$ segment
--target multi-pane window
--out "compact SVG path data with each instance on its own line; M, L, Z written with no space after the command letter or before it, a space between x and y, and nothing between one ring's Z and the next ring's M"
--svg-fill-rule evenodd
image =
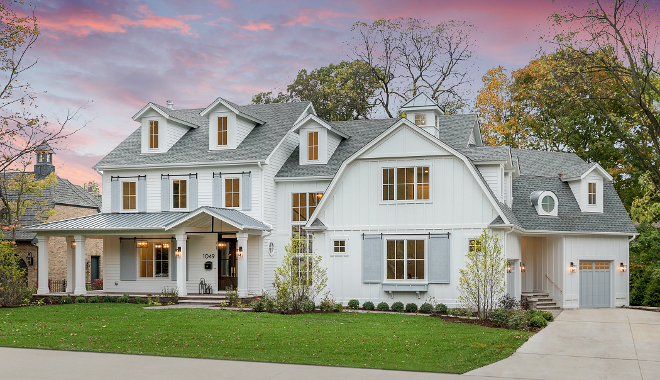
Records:
M424 248L425 240L387 240L387 279L402 280L407 279L411 280L420 279L424 279L424 259L425 255Z
M187 208L187 180L172 180L172 209L183 209Z
M336 255L344 255L346 252L346 241L344 240L334 240L333 243L333 253Z
M429 173L429 166L422 167L394 168L383 168L383 175L382 179L383 191L383 200L422 200L429 199L430 188Z
M318 132L309 132L308 135L308 160L318 160Z
M476 239L470 239L468 242L468 251L470 252L475 252L478 246L478 240Z
M302 253L313 253L313 235L306 232L304 228L304 225L292 225L292 232L293 242L294 246L292 247L295 252Z
M595 205L597 204L596 187L596 183L588 183L588 204L591 205Z
M122 210L136 210L136 202L137 198L136 193L136 182L132 181L123 181L122 184Z
M298 278L301 284L310 285L312 280L312 270L313 262L312 257L308 254L303 254L298 256L294 256L292 260L293 268L292 267L294 281Z
M240 192L239 187L239 178L225 178L225 207L239 207Z
M548 195L543 198L541 204L543 211L547 213L551 213L554 211L555 207L555 203L554 198Z
M323 195L323 193L292 193L292 221L297 222L303 222L308 220L308 219L315 210Z
M218 117L218 136L217 145L227 145L227 119L229 119L225 116L226 117Z
M415 114L415 124L421 126L427 125L426 124L426 115L424 114Z
M152 120L150 121L149 122L149 148L152 149L158 149L159 144L158 139L159 134L158 129L158 121L156 120Z
M140 266L140 277L148 278L159 277L169 277L169 244L165 243L148 243L146 247L139 248Z

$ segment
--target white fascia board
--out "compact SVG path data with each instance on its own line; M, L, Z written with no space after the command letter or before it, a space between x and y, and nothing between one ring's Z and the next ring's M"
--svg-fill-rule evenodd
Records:
M331 180L335 177L333 176L309 176L305 177L275 177L274 181L277 182L297 182L316 181Z
M566 178L562 177L561 180L564 182L574 181L581 180L583 179L593 171L597 169L602 177L608 181L612 181L613 177L604 169L598 163L594 163L596 164L589 169L585 171L582 175L574 177Z
M294 125L291 130L292 132L297 133L300 128L309 120L313 120L315 121L328 130L344 138L349 138L349 136L344 133L337 130L333 129L329 123L324 120L313 114L309 114L304 118L296 123Z
M201 207L196 210L187 214L165 226L164 228L166 231L179 226L192 218L193 218L200 214L204 213L211 216L216 218L236 228L241 231L244 229L244 226L240 225L233 221L227 219L215 213L208 210L203 207Z
M515 231L522 233L526 232L527 231L523 228L517 225L509 224L490 224L489 223L488 228L495 229L512 229Z
M310 101L310 103L305 109L294 123L295 126L299 121L300 121L303 119L303 115L307 116L305 114L311 107L311 111L310 114L312 114L316 115L316 112L314 108L312 103Z
M436 138L405 118L401 118L390 127L374 139L344 161L326 190L326 192L317 206L313 214L309 217L308 222L305 228L310 227L309 223L318 217L319 213L324 209L325 204L330 197L328 196L334 189L350 163L370 149L387 136L392 133L404 124L432 143L445 150L462 160L491 203L495 210L497 210L498 214L506 224L510 223L506 216L502 211L497 201L493 197L486 187L487 185L481 180L476 172L476 168L467 157L440 140Z
M182 120L171 116L166 113L159 108L154 106L153 102L150 102L131 118L135 121L138 121L147 110L151 109L155 111L165 118L165 119L169 121L173 121L188 127L194 128L198 128L199 126Z
M523 236L551 235L589 235L608 236L606 235L615 236L638 236L639 233L611 232L584 231L564 231L542 230L525 230Z
M229 161L207 162L194 162L180 163L158 164L123 165L111 166L94 166L93 169L98 170L115 170L143 168L158 169L176 168L180 167L203 166L234 165L248 165L252 164L257 165L260 163L266 163L261 160L254 161L249 159L245 161Z
M200 116L205 116L209 113L216 107L221 104L227 108L238 116L258 124L265 124L265 121L256 118L241 112L236 108L231 105L223 99L219 97L210 105L200 112Z

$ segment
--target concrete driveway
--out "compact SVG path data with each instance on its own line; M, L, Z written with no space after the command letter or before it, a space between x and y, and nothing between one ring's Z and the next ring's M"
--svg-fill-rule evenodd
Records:
M580 310L565 310L546 328L534 336L509 358L482 368L469 372L463 376L527 379L660 379L660 313L630 309L582 309Z

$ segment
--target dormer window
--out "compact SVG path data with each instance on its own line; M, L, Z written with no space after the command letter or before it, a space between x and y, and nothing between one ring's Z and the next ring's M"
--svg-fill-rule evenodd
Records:
M218 117L218 136L217 145L222 146L226 146L228 143L227 116L222 116L224 117Z
M318 151L319 145L318 132L309 132L308 135L308 160L312 161L313 160L318 160Z
M596 205L597 203L597 184L595 183L588 183L588 204L591 205Z
M159 147L159 143L158 138L159 140L158 129L158 121L156 120L150 120L149 123L149 149L158 149Z
M425 126L426 124L426 115L424 114L415 114L415 124L419 126Z
M532 204L535 208L539 216L558 216L558 201L556 196L553 192L549 191L534 191L530 196L530 200Z

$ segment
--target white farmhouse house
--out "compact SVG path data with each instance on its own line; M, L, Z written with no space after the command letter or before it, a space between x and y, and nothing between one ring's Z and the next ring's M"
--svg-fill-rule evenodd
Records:
M328 268L329 290L339 300L423 302L428 296L453 307L457 302L459 273L474 240L487 226L502 236L504 252L508 260L507 291L519 299L522 292L546 291L561 308L627 306L628 302L628 241L637 234L611 182L612 178L598 163L586 163L574 154L483 146L477 115L444 115L436 103L422 93L401 107L407 118L328 122L318 117L310 102L239 106L220 97L203 109L175 109L170 101L167 107L149 103L132 118L141 125L94 167L103 175L103 202L101 214L32 226L39 240L39 262L48 260L47 244L40 243L51 236L64 236L77 243L75 250L69 245L68 268L74 294L85 293L83 274L86 238L103 238L104 292L157 293L165 286L178 288L180 295L198 293L202 277L215 293L235 285L241 296L258 295L271 291L275 268L280 263L293 232L311 239L310 250L323 257L322 264ZM48 274L40 271L38 293L45 294Z

